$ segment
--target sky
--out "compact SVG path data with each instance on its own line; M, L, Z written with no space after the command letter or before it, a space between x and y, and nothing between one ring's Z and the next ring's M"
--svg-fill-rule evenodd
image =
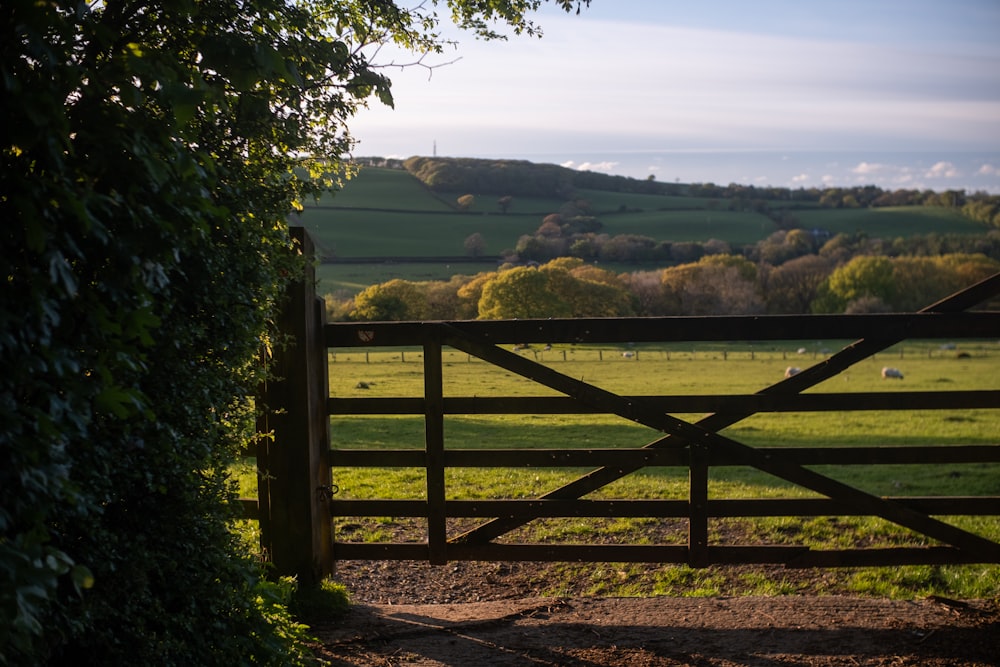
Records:
M887 187L959 187L1000 191L1000 0L698 0L595 0L578 15L568 15L547 4L535 17L544 37L512 36L507 41L485 42L454 30L459 47L423 61L440 67L385 68L393 82L394 110L375 102L350 122L358 156L408 157L412 155L526 159L643 178L649 175L665 180L762 183L779 186L872 183ZM762 152L775 153L772 167L758 155Z

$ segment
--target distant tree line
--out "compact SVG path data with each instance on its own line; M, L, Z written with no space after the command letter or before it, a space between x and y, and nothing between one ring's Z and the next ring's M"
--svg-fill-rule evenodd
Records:
M683 263L695 261L706 255L736 253L755 261L775 265L803 255L822 252L841 258L861 253L892 256L909 255L927 256L955 253L981 253L1000 260L996 234L977 235L937 234L891 239L870 238L862 233L850 235L842 234L832 237L821 230L806 230L791 226L781 227L767 238L756 243L740 247L718 239L696 242L661 241L643 235L625 234L611 236L602 232L603 225L585 199L565 203L559 212L547 215L534 233L521 236L507 259L513 262L545 262L555 258L568 256L590 261L625 263Z
M577 170L550 164L540 164L527 161L432 157L412 157L403 161L364 157L364 163L376 166L403 167L434 191L473 193L507 196L555 197L572 201L579 189L594 189L614 192L677 196L716 200L727 209L754 211L770 215L782 227L795 227L793 210L800 207L857 208L899 206L928 206L952 208L969 218L995 228L1000 228L1000 196L981 192L968 193L964 190L935 191L910 189L890 191L871 185L850 187L800 188L730 184L725 186L708 183L687 184L659 182L651 177L645 180Z
M617 273L573 256L527 265L506 264L493 271L470 276L455 275L449 281L410 281L397 279L369 287L351 299L327 298L328 315L335 320L422 320L742 314L896 312L913 311L1000 270L1000 232L991 232L971 247L963 247L964 237L915 239L888 242L841 234L820 244L810 234L795 230L777 232L748 253L706 252L695 259L662 269ZM924 253L931 249L944 250L943 254Z

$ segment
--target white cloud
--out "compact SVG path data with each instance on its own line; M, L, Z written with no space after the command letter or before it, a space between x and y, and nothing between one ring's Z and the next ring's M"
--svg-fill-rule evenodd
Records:
M810 175L803 173L792 177L792 183L804 183L810 181Z
M925 174L925 178L945 178L950 179L959 177L962 175L952 162L941 161L934 164Z
M861 162L850 170L853 173L859 175L868 175L883 172L887 169L886 165L875 163Z
M571 160L561 163L561 166L582 171L612 172L619 163L616 161L611 161L593 162L587 161L577 164Z
M987 163L980 166L976 173L980 175L988 176L992 176L1000 174L1000 167Z

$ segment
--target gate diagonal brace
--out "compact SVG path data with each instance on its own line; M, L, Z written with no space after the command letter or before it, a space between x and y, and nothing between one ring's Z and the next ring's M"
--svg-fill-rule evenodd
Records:
M478 341L457 331L448 331L444 339L447 344L543 385L570 395L589 406L605 410L649 427L666 432L675 438L664 438L652 444L656 446L676 446L688 443L711 446L738 458L748 465L857 508L965 550L981 554L992 561L1000 562L1000 544L960 529L899 504L861 491L770 453L762 454L753 448L697 425L660 412L652 401L627 399L565 375L488 343ZM480 541L471 539L472 530L449 541L458 544ZM602 469L596 472L607 471L615 480L627 474L624 470Z
M709 444L745 459L746 464L822 494L851 504L867 513L881 517L969 552L979 554L989 562L1000 562L1000 544L942 522L893 502L858 490L807 469L795 463L758 452L753 448L720 435L716 432L754 414L712 414L694 424L663 414L652 402L627 399L564 375L468 335L455 326L445 324L444 343L573 397L583 403L668 433L665 437L651 443L646 447L683 446L689 443ZM757 392L777 395L798 393L899 342L895 339L860 339L829 358L795 375ZM1000 272L972 286L923 309L918 312L960 312L1000 293ZM635 466L622 469L601 468L544 495L541 499L576 499L643 467ZM448 541L457 544L487 542L531 520L527 518L497 518Z

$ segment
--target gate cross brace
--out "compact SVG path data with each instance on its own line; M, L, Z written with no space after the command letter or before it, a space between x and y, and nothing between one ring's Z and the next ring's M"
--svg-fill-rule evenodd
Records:
M666 436L651 443L646 447L681 446L690 443L696 447L713 446L740 456L747 464L835 499L843 500L861 509L967 551L978 552L991 561L1000 563L1000 544L942 522L893 502L858 490L814 472L792 462L761 453L753 448L720 435L715 432L748 417L753 413L710 415L693 424L665 414L651 401L627 399L561 374L468 335L453 325L445 325L444 343L571 396L584 403L665 432ZM867 339L857 341L825 360L808 368L801 373L764 389L758 393L791 394L797 393L837 374L848 367L896 343L897 339ZM995 275L919 311L923 313L960 312L1000 293L1000 273ZM544 499L576 499L641 468L635 465L624 469L601 468L540 497ZM497 518L450 540L454 544L487 542L527 522L531 518Z

